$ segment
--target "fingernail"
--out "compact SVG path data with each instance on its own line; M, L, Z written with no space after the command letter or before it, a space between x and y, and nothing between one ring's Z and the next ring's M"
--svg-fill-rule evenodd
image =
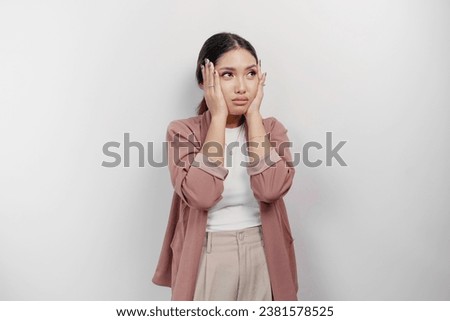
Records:
M209 59L207 58L205 58L205 63L208 64L209 63Z

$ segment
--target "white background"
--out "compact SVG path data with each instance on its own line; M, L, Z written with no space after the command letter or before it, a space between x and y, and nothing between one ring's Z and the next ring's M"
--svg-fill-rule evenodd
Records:
M302 146L311 140L325 145L326 132L333 132L333 145L347 141L339 153L348 165L309 167L298 163L294 184L285 199L295 240L301 300L450 300L449 136L450 70L450 3L446 1L311 1L4 1L0 1L0 162L0 300L170 300L170 289L151 284L166 226L172 194L167 167L139 166L137 148L131 148L131 167L105 168L101 162L113 160L102 153L105 142L119 141L123 157L124 133L144 145L154 141L154 160L161 160L166 128L171 120L193 116L203 94L195 83L195 64L200 49L207 37L222 31L237 33L251 42L257 51L267 78L262 109L263 117L275 116L287 127L294 153L302 153ZM310 153L311 160L325 159L324 149Z

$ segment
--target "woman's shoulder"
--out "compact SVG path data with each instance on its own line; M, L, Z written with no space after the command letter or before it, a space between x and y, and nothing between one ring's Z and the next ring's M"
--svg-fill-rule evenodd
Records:
M199 127L202 116L203 115L199 115L190 117L186 118L171 120L167 127L168 131L186 131L184 130L194 131Z
M268 130L270 132L276 131L277 132L286 132L287 130L286 128L280 120L273 116L269 116L271 117L263 118L263 123L267 131Z

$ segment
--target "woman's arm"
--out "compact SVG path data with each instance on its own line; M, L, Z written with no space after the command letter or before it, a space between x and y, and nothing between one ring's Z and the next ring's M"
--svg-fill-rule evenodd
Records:
M275 117L270 117L271 124L269 133L265 135L266 143L264 143L274 145L269 148L267 145L266 152L257 158L257 161L249 165L247 171L250 176L251 187L256 198L260 201L270 203L284 196L290 190L295 172L292 161L291 153L289 148L290 144L287 135L287 130Z
M229 171L220 164L214 164L211 157L209 160L203 152L203 147L194 135L193 131L182 121L172 121L169 125L167 130L168 154L168 165L172 184L176 193L191 207L202 210L206 210L213 206L222 198L223 186L223 182ZM224 133L220 134L220 124L212 122L209 128L205 142L211 140L221 141L220 135L224 136ZM222 159L223 157L223 147L222 149Z
M201 150L200 152L204 155L208 156L208 160L219 165L223 165L224 159L225 134L226 118L217 116L212 116L211 122L209 126L207 134Z
M206 59L205 64L201 66L203 81L201 85L208 108L211 114L211 121L202 147L195 139L193 131L181 121L174 121L168 125L167 140L169 144L169 167L172 183L177 194L191 207L204 210L208 210L222 199L223 182L229 171L223 167L225 138L225 128L228 114L228 110L222 92L219 75L214 69L213 63Z

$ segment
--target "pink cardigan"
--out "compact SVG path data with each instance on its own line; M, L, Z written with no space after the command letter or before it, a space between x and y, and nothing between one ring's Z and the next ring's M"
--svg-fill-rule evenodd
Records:
M203 159L203 154L199 152L205 139L211 120L211 113L207 110L204 114L186 119L173 121L169 124L167 133L169 169L174 191L167 227L158 263L152 281L156 285L172 287L172 300L193 300L196 281L206 228L208 209L222 199L223 182L229 171L223 166L207 166L208 161ZM297 300L298 285L294 245L283 197L291 187L295 171L288 143L279 146L283 142L288 142L287 130L275 117L262 119L264 126L272 145L265 159L260 159L256 166L247 167L252 189L256 198L259 202L265 251L272 288L273 300L279 301ZM175 149L179 154L175 160ZM248 130L246 130L246 138L248 141ZM182 144L176 148L177 141Z

